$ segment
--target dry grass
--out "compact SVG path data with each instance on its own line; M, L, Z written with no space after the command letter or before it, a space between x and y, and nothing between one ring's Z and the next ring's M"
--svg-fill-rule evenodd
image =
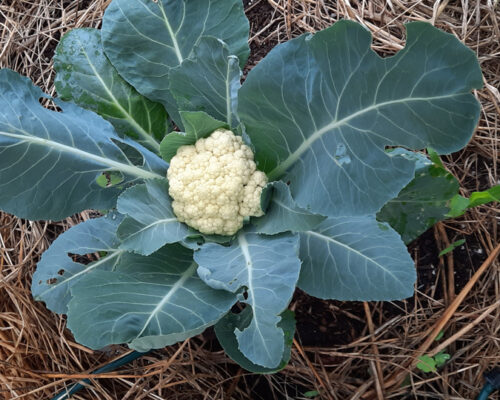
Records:
M500 363L500 272L498 262L488 266L462 300L457 294L498 242L499 209L497 204L477 208L459 219L437 227L434 233L411 248L423 281L435 281L419 285L414 299L396 304L324 302L326 306L363 325L349 344L321 347L302 347L302 337L297 335L290 365L282 372L271 377L255 377L234 366L213 344L210 332L179 345L156 351L115 374L94 379L88 389L73 397L79 399L256 399L258 390L268 398L301 398L304 391L318 389L324 399L471 399L479 392L484 371ZM245 2L252 25L251 45L254 54L252 66L274 45L305 32L314 32L343 17L363 22L373 32L375 49L384 55L392 54L404 45L404 23L413 20L427 20L458 37L477 53L484 73L485 88L475 93L482 105L481 119L475 136L467 148L445 159L446 165L460 180L464 195L499 183L500 73L500 6L497 1L444 1L254 0ZM91 351L77 344L65 327L64 318L51 313L30 297L30 281L37 259L58 233L89 216L84 213L60 223L28 222L0 213L0 399L47 399L75 380L73 374L87 373L127 350L119 345L101 352ZM75 27L97 26L109 0L3 0L0 5L0 66L11 68L29 77L53 95L53 72L50 61L53 50L62 34ZM429 355L439 351L441 345L453 356L445 368L434 374L425 374L410 366L421 348ZM438 261L433 254L458 238L466 238L466 248ZM446 323L444 339L437 343L428 339L439 322ZM292 308L307 309L308 298L300 293L292 304ZM394 378L408 376L409 386L401 387Z

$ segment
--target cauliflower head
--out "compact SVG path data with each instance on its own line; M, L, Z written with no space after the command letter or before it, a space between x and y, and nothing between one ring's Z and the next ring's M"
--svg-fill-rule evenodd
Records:
M169 182L169 193L173 200L172 206L175 214L179 220L205 234L233 235L241 228L245 217L264 215L260 203L261 192L267 183L267 177L263 172L257 170L252 150L244 144L241 137L228 130L218 129L212 133L209 137L200 139L193 145L186 145L179 148L176 154L171 160L167 175Z

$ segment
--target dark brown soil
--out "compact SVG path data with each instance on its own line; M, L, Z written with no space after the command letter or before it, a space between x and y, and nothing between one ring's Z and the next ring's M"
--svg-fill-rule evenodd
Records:
M267 2L261 2L255 6L251 7L255 0L243 0L244 5L247 10L246 15L250 23L250 32L259 32L271 23L274 11L273 7ZM250 46L251 54L247 64L243 71L244 78L252 68L274 47L279 43L274 35L273 35L271 39L265 40L261 40L257 38L251 42ZM267 37L271 33L273 26L272 25L263 31L259 36L262 37Z

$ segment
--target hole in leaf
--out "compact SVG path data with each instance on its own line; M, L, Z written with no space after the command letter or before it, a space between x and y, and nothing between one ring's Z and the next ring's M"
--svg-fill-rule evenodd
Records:
M98 258L95 254L93 254L79 255L79 254L68 253L68 256L75 262L84 265L86 265L99 259Z
M242 312L244 309L248 307L249 306L245 303L237 302L236 305L235 303L231 309L231 312L234 314L238 314Z
M50 279L49 279L45 282L49 285L51 285L57 283L57 278L52 278Z
M64 269L60 269L57 273L59 274L57 275L63 276L65 272Z
M54 111L61 112L62 110L61 108L56 105L52 99L44 97L42 97L38 99L38 100L41 106L49 110Z
M111 187L120 184L124 179L123 174L119 173L121 172L115 172L112 171L108 172L104 172L100 175L97 177L96 181L98 185L104 188Z

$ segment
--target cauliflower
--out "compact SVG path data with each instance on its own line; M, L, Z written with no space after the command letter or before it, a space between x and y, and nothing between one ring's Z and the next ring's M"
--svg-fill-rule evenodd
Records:
M207 138L200 139L193 145L181 146L171 160L167 175L169 182L169 193L173 200L172 206L175 214L179 220L205 234L233 235L241 228L245 217L263 215L260 204L260 199L262 191L267 182L267 176L262 172L257 170L252 150L244 144L241 137L228 130L218 129Z

